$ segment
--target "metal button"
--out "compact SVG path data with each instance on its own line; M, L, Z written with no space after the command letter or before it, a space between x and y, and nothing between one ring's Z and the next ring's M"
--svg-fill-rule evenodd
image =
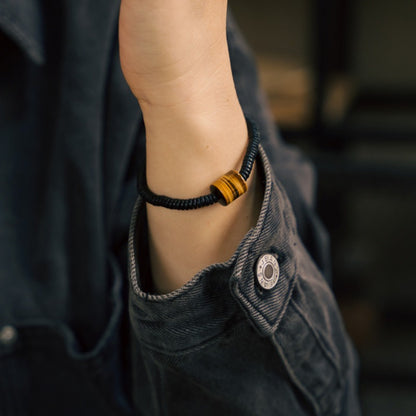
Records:
M0 344L4 345L5 346L10 346L14 344L17 339L17 331L15 327L8 325L4 326L0 329Z
M258 260L256 266L256 273L257 281L262 289L269 290L276 286L279 278L280 271L278 262L275 256L271 254L263 254Z

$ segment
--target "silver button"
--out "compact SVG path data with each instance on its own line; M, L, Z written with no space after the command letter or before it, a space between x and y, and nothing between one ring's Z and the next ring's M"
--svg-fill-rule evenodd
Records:
M258 260L256 266L256 274L257 280L260 286L264 289L269 290L276 286L279 278L280 271L278 262L275 256L271 254L263 254Z
M4 326L0 329L0 344L2 344L5 346L9 346L14 344L17 339L17 331L14 326L12 326L8 325Z

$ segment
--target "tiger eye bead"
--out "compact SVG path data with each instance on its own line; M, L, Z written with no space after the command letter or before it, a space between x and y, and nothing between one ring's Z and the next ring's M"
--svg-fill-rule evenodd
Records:
M232 170L227 173L214 182L211 186L211 191L217 194L220 198L220 202L224 205L228 205L247 191L247 184L243 177L236 170Z

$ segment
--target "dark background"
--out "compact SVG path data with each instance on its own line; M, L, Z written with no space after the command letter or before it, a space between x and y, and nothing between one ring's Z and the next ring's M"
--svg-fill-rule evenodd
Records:
M231 0L232 10L256 56L263 85L267 93L273 114L284 138L302 148L315 162L319 175L318 210L331 235L333 256L334 288L348 329L358 349L361 359L361 397L364 416L416 415L416 220L416 0L314 0Z

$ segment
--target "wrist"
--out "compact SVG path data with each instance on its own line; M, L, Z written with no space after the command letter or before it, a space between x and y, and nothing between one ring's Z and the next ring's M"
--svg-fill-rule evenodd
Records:
M155 125L168 118L177 117L181 118L188 114L195 117L209 113L216 112L218 108L230 107L238 102L227 49L222 54L214 54L217 59L211 58L211 61L201 61L198 65L188 68L187 72L172 78L167 78L162 82L159 75L157 80L150 79L142 85L141 89L134 91L143 113L147 125L153 124Z
M149 187L155 193L177 198L190 198L209 193L209 185L214 181L231 169L239 170L248 144L248 135L246 121L238 103L225 109L202 114L193 112L172 114L157 124L146 127L147 141L147 170L146 174Z

